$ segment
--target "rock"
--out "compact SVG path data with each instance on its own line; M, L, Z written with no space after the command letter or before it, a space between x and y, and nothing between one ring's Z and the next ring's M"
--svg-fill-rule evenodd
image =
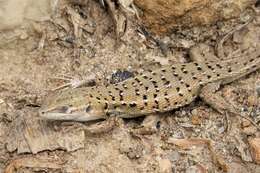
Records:
M198 25L207 25L212 24L218 21L229 19L237 17L248 7L255 4L256 0L239 0L241 1L233 0L228 0L230 1L222 0L217 1L211 0L156 0L152 1L148 0L134 0L135 5L139 7L143 12L142 18L146 26L151 29L154 33L161 34L166 33L170 31L174 28L179 26L190 27Z
M22 24L24 24L25 19L29 19L35 21L44 21L50 19L50 16L52 12L51 8L51 4L52 5L50 0L40 0L36 1L30 0L11 0L7 1L0 1L0 30L11 29Z

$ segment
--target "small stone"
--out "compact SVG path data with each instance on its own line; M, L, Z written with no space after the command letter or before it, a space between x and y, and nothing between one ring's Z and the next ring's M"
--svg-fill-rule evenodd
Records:
M243 129L243 133L247 135L252 135L256 133L257 132L257 128L256 127L251 125L251 126L246 127Z
M225 132L225 128L226 127L222 126L218 129L219 134L221 134Z
M252 138L254 139L250 139L249 142L250 147L251 151L251 154L254 161L258 164L260 164L260 138Z
M177 151L174 151L170 152L167 156L170 161L175 162L181 158L179 157L181 157L179 152Z
M142 156L144 152L143 147L140 145L134 145L129 142L124 142L122 143L121 144L119 150L122 153L126 154L129 159L137 159L141 157L142 157Z
M200 125L202 122L202 117L197 114L193 114L195 115L192 115L191 120L193 125Z
M203 120L203 119L207 119L208 118L208 114L204 109L203 107L198 107L200 108L193 109L191 112L192 115L191 120L193 125L198 125L202 124Z

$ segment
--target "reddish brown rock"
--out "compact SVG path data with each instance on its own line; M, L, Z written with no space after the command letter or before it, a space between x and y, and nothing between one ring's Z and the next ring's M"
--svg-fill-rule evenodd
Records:
M197 25L205 25L214 23L217 21L224 20L236 17L248 7L256 2L256 0L239 0L241 1L233 0L228 0L230 1L222 0L217 1L213 0L152 0L154 1L146 0L134 0L134 2L143 12L142 18L146 26L154 32L158 34L167 33L172 29L177 26L182 26L191 27Z

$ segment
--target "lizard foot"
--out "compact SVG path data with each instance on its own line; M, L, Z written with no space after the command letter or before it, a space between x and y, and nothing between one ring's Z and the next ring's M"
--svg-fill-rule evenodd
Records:
M157 127L159 122L160 122L160 116L156 115L148 115L150 116L146 116L142 123L141 127L139 128L138 128L131 130L131 133L141 135L150 135L156 133L158 129Z
M227 111L228 112L234 113L234 114L238 113L235 107L230 103L222 96L216 92L220 87L220 82L215 82L217 83L211 83L203 87L199 96L203 99L203 101L213 108L214 109L220 113L223 114Z
M224 114L228 112L241 117L247 120L259 130L260 130L260 127L252 120L247 116L243 115L241 111L234 105L224 98L224 97L217 93L215 92L219 89L220 83L218 82L214 83L211 83L203 87L201 91L200 96L207 104L217 111L222 114Z
M122 123L123 125L122 119L117 117L109 117L108 119L99 123L96 123L92 125L85 127L86 132L92 134L98 134L107 133L113 130L115 128L113 127L120 126Z
M54 91L69 87L75 89L73 88L78 88L83 86L88 85L94 81L95 81L95 75L90 75L86 78L85 79L77 78L67 75L61 75L63 76L58 76L51 78L53 79L62 80L66 82L66 83L57 87L51 90Z

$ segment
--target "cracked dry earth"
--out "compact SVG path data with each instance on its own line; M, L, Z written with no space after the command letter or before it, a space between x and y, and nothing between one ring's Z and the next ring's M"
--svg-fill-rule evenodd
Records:
M0 172L74 172L167 172L185 172L189 173L222 172L242 173L247 172L255 173L260 172L259 159L259 131L246 119L229 114L222 115L211 108L198 98L191 104L180 109L159 115L159 122L155 133L143 135L131 132L141 125L143 118L129 119L125 120L119 119L113 129L103 133L93 134L85 128L101 128L103 122L80 123L74 122L49 122L39 118L38 110L44 98L56 88L67 83L62 77L70 76L74 79L82 80L93 76L96 85L103 85L111 82L111 76L118 70L127 71L134 75L151 68L155 69L164 65L190 61L189 57L191 48L197 51L204 51L206 56L214 56L214 47L220 37L242 23L237 18L222 23L218 26L198 27L180 30L169 36L165 36L160 40L168 45L167 56L163 55L159 47L144 37L131 19L128 28L119 45L117 45L110 16L94 1L89 4L91 8L72 5L66 1L62 1L61 5L55 9L55 14L49 18L38 17L33 20L24 20L21 25L9 25L7 30L0 30ZM260 121L259 96L260 70L223 87L218 92L233 104L241 108L241 114L249 118L256 123ZM225 55L252 47L259 47L260 35L260 15L255 15L253 21L244 28L234 33L223 45Z

